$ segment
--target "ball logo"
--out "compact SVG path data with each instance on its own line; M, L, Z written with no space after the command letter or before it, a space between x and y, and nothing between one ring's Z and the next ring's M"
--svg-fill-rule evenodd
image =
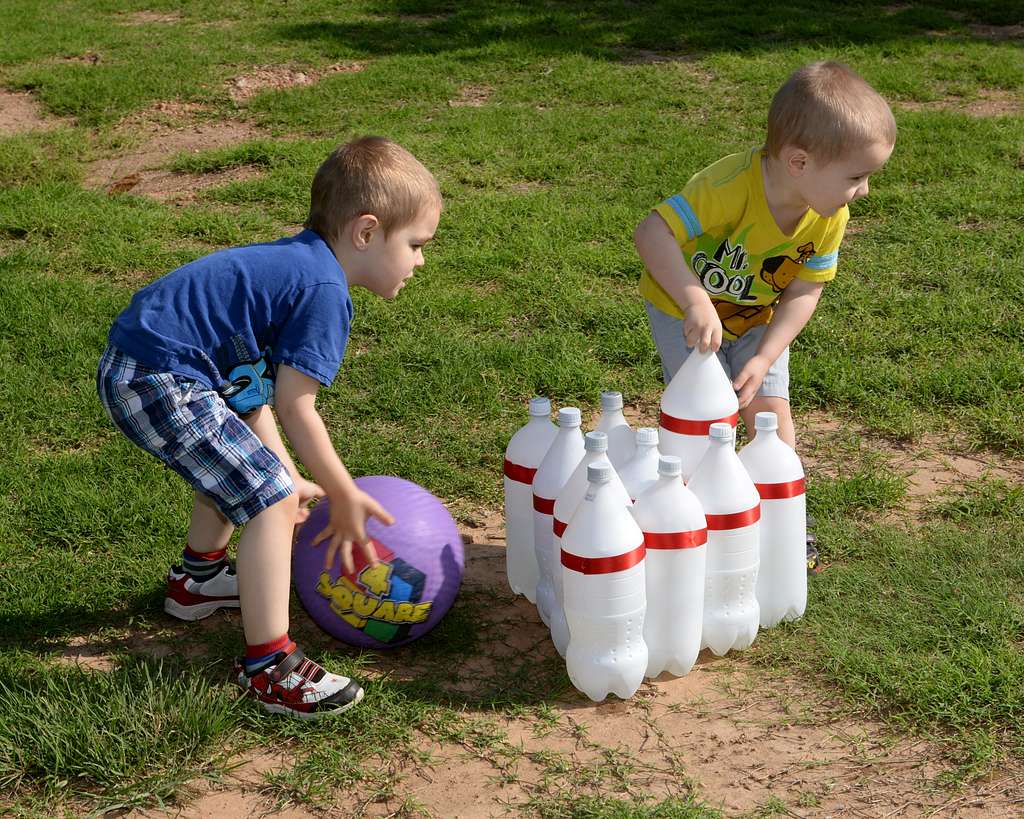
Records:
M389 643L405 639L411 626L427 621L434 601L422 601L426 580L425 574L397 556L377 540L371 539L381 562L372 567L361 555L355 555L355 568L351 574L343 574L333 581L328 571L321 572L316 588L317 593L330 601L330 610L351 626L380 642Z

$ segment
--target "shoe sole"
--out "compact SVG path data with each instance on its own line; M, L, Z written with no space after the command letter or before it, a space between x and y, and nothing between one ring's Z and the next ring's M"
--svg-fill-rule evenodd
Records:
M261 700L257 700L266 713L275 714L280 714L307 721L312 721L340 714L350 709L363 699L364 692L361 688L355 698L344 705L323 711L304 712L295 710L287 706L273 703L268 703Z
M237 600L231 601L213 601L206 603L185 606L170 598L165 598L164 605L164 611L175 618L186 621L195 621L203 619L211 615L219 609L226 608L238 609L241 605Z

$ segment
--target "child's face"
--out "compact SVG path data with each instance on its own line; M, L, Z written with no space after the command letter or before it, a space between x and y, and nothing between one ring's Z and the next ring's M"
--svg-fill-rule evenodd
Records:
M393 299L418 268L424 264L423 248L433 237L439 223L440 209L438 205L432 204L423 208L414 220L405 226L394 229L386 237L382 229L376 231L367 249L370 255L366 260L369 273L365 286L374 293L386 299Z
M849 155L821 164L812 156L808 156L805 170L799 181L799 188L807 204L822 216L831 216L842 207L866 195L869 190L869 176L885 165L893 150L893 144L876 143L871 146L853 151Z

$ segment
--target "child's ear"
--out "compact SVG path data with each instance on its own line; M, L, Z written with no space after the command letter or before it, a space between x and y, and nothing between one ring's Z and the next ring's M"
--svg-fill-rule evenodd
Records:
M375 216L371 214L365 214L356 218L352 224L351 233L353 245L359 250L363 250L368 247L380 225L379 219Z
M809 155L805 150L794 146L786 146L782 152L783 163L789 175L793 177L797 177L802 176L806 169L809 161Z

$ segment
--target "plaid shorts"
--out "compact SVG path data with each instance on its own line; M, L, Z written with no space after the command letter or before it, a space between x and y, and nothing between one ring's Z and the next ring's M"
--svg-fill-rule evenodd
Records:
M294 491L294 484L288 471L276 454L264 445L258 437L224 402L220 395L194 380L149 368L109 345L100 360L97 376L97 392L109 418L132 442L156 457L181 476L197 491L208 497L234 525L240 526Z

